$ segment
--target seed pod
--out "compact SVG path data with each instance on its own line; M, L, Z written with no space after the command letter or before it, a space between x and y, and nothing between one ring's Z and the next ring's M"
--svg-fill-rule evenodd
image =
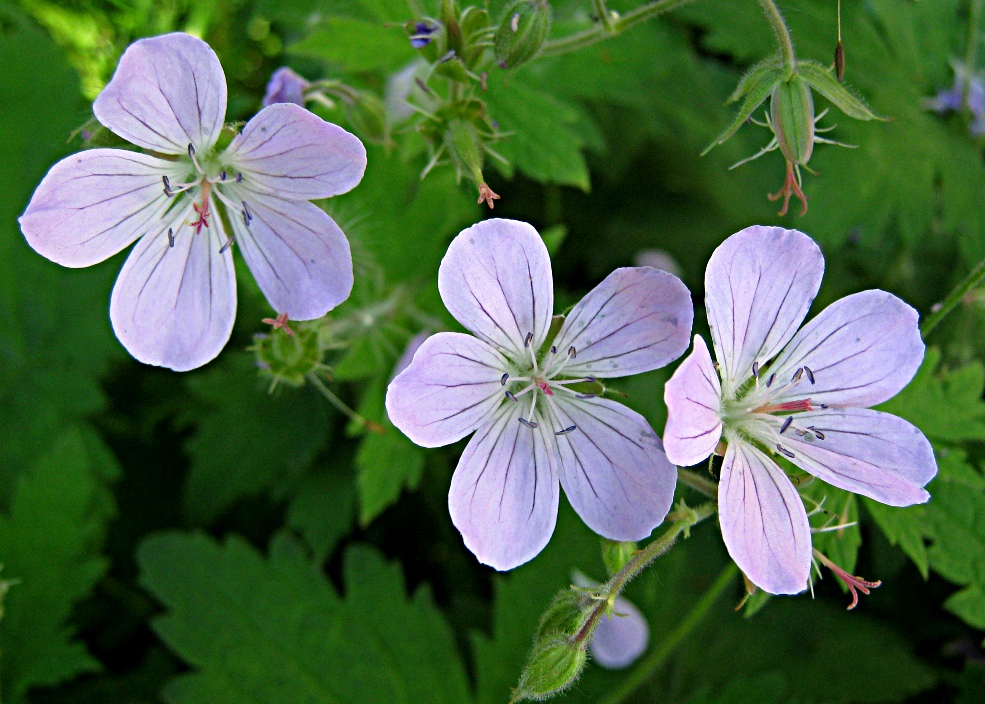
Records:
M780 151L791 164L798 165L806 164L810 158L813 147L815 134L814 129L815 123L813 102L810 88L800 76L796 74L789 80L780 82L774 89L771 98L771 118L774 131Z
M586 662L586 650L568 642L567 638L560 637L537 642L523 671L512 701L519 701L526 698L533 699L542 699L562 691L575 682Z
M532 59L540 50L547 38L551 22L550 4L545 0L516 0L504 12L495 36L494 46L496 58L502 68L512 69Z
M839 39L836 46L834 57L834 62L837 79L839 83L844 83L845 65L845 55L843 45L840 39Z

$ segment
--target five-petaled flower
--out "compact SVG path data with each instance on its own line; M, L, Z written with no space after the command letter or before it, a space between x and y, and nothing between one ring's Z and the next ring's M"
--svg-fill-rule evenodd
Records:
M108 129L151 153L113 149L92 149L66 158L53 166L36 190L19 223L30 245L49 260L73 268L99 263L139 239L119 275L111 297L110 316L119 341L140 361L182 371L200 366L216 356L230 336L237 308L231 244L235 241L273 309L298 321L320 317L346 299L354 282L348 241L333 219L309 201L350 191L361 179L366 165L366 151L358 138L293 104L275 104L260 111L221 153L216 148L224 123L227 93L224 75L217 56L203 40L178 33L137 41L126 50L113 78L92 105L96 116Z
M425 340L408 367L389 384L386 405L391 421L414 442L427 448L448 445L474 432L452 478L449 500L451 516L469 549L484 563L504 571L532 559L547 543L555 526L561 484L574 508L595 532L619 541L644 539L663 520L671 504L677 471L664 454L662 443L643 417L620 404L594 395L598 378L624 376L660 368L681 355L687 347L693 315L689 292L677 277L651 268L618 268L574 307L553 339L548 339L552 324L553 294L551 263L543 240L529 224L492 218L465 230L453 240L439 268L438 285L442 300L455 318L476 335L440 332Z
M806 589L811 566L811 531L805 507L792 482L770 455L779 456L829 484L897 507L925 502L930 496L922 487L938 472L933 450L920 430L898 417L867 408L894 397L912 378L925 355L914 309L892 294L874 289L857 293L833 303L797 332L821 283L825 263L819 247L799 231L753 226L731 236L716 249L706 269L705 300L718 366L714 365L703 338L695 336L692 354L682 363L664 389L669 415L664 437L669 460L690 466L710 456L722 439L727 443L718 494L721 529L730 555L755 585L773 594L794 594Z

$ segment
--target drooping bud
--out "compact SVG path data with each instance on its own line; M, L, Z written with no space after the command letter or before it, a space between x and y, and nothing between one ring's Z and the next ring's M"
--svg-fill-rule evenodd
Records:
M271 377L274 384L284 383L290 386L299 387L306 383L308 375L322 367L323 352L320 346L318 333L315 328L298 326L294 330L295 334L291 335L282 330L274 330L269 334L258 334L254 336L254 344L251 348L256 355L256 365L260 368L263 375Z
M572 644L564 636L537 642L522 672L518 686L514 691L511 702L518 702L527 699L543 699L562 691L574 683L584 667L587 657L585 648Z
M622 542L602 539L602 555L604 564L609 575L612 576L621 570L632 558L637 551L637 546L635 542Z
M549 2L545 0L515 0L504 12L495 36L494 45L496 58L502 68L511 69L521 65L534 57L540 50L547 38L551 23L551 11Z
M771 96L771 121L779 149L790 164L801 165L808 163L813 150L815 131L814 105L809 85L798 75L794 74L791 78L776 85Z

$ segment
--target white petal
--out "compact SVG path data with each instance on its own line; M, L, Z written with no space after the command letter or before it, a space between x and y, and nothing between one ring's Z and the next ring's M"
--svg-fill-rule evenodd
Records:
M662 367L680 356L686 350L693 318L693 308L689 291L675 275L648 267L616 269L574 307L566 319L554 343L562 356L571 348L575 347L575 358L565 366L564 373L569 376L590 375L598 377L616 377L641 373Z
M707 266L705 280L705 302L716 355L722 371L722 385L726 398L733 398L736 389L751 376L753 362L763 365L791 339L805 316L819 288L824 268L823 256L812 239L799 231L774 227L752 226L726 239L715 251Z
M466 334L441 332L433 335L424 341L416 352L410 365L389 384L386 400L387 413L392 423L417 444L426 447L438 447L460 440L484 423L506 400L501 379L508 365L497 351L482 341Z
M113 132L136 145L165 154L185 154L190 143L200 152L211 148L217 140L225 118L227 91L223 70L216 54L204 41L183 33L173 33L137 41L130 45L124 53L112 79L93 103L93 110L98 120Z
M366 167L366 150L359 139L340 127L325 121L304 108L287 102L266 107L250 120L224 154L228 170L242 172L244 185L286 198L307 200L334 196L349 191L360 182Z
M808 366L816 382L812 385L806 374L802 375L799 383L790 386L787 392L777 398L777 402L795 398L810 397L815 408L821 404L833 405L872 406L892 398L912 379L923 359L925 347L919 331L917 311L895 296L881 290L868 290L845 297L830 305L804 327L788 345L770 368L770 373L776 372L778 381L789 381L800 367Z
M629 666L645 652L649 641L649 626L644 616L635 605L621 597L617 597L614 604L613 615L601 617L589 645L592 656L597 663L606 669L621 669Z
M722 468L719 490L719 511L723 538L730 555L744 573L756 586L772 594L796 594L806 589L811 563L812 548L809 522L802 500L789 479L778 465L753 446L740 441L730 441Z
M114 330L123 345L139 361L180 371L196 368L215 358L228 340L234 323L236 307L235 277L231 251L219 252L226 239L219 218L212 218L209 227L196 236L191 228L180 225L192 217L191 209L187 208L176 214L169 226L175 230L175 245L171 248L166 234L144 237L134 248L123 267L112 292L110 314Z
M668 411L668 416L664 437L665 450L670 461L681 466L694 465L710 456L719 442L722 431L722 421L720 415L721 389L716 371L704 340L695 334L692 354L679 366L664 388L664 398Z
M580 399L557 395L549 415L542 413L538 420L543 428L548 425L560 457L559 476L569 501L588 526L601 535L612 540L631 541L644 539L662 522L671 506L677 479L676 467L668 461L659 438L642 416L620 404L606 399ZM576 429L558 436L552 434L572 427Z
M481 222L461 232L452 242L439 267L438 288L446 307L461 324L481 338L498 348L509 351L515 360L528 359L530 353L524 345L528 333L534 334L529 345L535 352L545 340L553 312L553 283L550 259L545 245L536 230L528 224L512 220L490 219Z
M544 427L531 428L518 422L524 403L506 403L470 440L453 476L449 496L449 507L452 521L461 533L466 545L481 562L500 570L507 570L529 561L540 552L549 540L556 523L559 492L550 439Z
M258 284L273 308L280 313L287 313L292 320L308 320L321 317L348 298L353 284L352 260L348 240L333 219L318 207L306 201L290 201L241 189L231 188L228 212L239 247Z
M795 455L791 462L828 483L845 490L864 495L889 505L904 506L926 502L930 495L923 488L937 473L936 459L930 443L920 430L908 422L893 415L872 410L855 408L799 413L794 418L793 428L784 431L783 442ZM800 436L794 428L802 430L811 427L822 434L817 437L812 431Z
M164 192L163 175L175 180L181 173L173 163L135 152L112 149L93 149L70 156L55 164L40 183L19 222L29 244L41 255L64 266L83 267L97 263L117 253L143 235L165 232L163 216L170 203Z

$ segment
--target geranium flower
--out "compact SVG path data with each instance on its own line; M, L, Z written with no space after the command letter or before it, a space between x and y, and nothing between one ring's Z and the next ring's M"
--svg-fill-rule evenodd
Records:
M614 540L640 540L662 521L671 504L677 473L665 456L661 442L642 416L618 403L596 396L599 378L624 376L659 368L679 356L687 346L693 314L689 293L677 277L649 268L618 268L573 308L554 338L549 340L553 308L551 263L543 240L528 223L493 218L465 230L453 240L439 268L438 285L442 300L455 318L476 335L440 332L424 341L410 365L389 385L386 404L391 421L419 446L436 447L455 442L475 431L452 478L449 500L451 516L469 549L484 563L504 571L532 559L548 542L556 521L560 482L576 511L595 532Z
M833 303L797 332L821 283L825 263L819 247L801 231L754 226L731 236L716 249L706 269L706 306L718 365L714 365L704 340L695 335L692 354L682 363L664 389L669 414L665 434L667 457L679 465L693 465L707 458L723 440L727 443L718 494L721 529L730 555L755 585L772 594L795 594L806 588L811 565L811 532L805 507L794 485L771 456L781 457L829 484L897 507L925 502L930 496L922 487L937 473L932 447L919 429L894 415L867 409L896 395L912 378L925 355L917 324L918 313L894 295L876 289L853 294Z
M348 297L353 281L349 244L334 220L308 200L345 193L359 183L366 165L365 149L356 137L293 104L275 104L260 111L221 153L217 148L226 110L226 84L219 60L207 43L185 34L173 34L136 41L125 52L113 78L92 105L97 119L110 130L151 153L113 149L93 149L70 156L53 166L36 190L19 222L29 244L44 257L68 267L85 267L101 262L139 239L119 275L111 297L110 316L117 337L139 361L183 371L197 367L216 357L230 336L237 306L231 246L234 239L273 309L296 320L319 318Z

